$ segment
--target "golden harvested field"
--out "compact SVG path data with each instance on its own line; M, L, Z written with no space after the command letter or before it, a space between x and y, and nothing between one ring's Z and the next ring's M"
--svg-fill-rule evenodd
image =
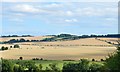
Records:
M120 38L97 38L99 39L109 41L116 44L118 43L115 41L119 41L120 43Z
M116 49L117 48L105 42L97 40L94 38L85 38L87 39L72 40L68 41L64 41L50 42L32 42L20 43L16 43L20 45L20 49L12 49L14 48L4 51L0 51L1 58L2 57L8 59L17 59L21 56L25 59L39 58L42 58L52 60L66 60L70 59L75 60L79 60L81 58L85 58L92 59L94 58L98 60L103 59L105 59L106 55L107 57L109 53L113 53ZM11 45L0 44L0 48L1 46L5 46L10 47Z

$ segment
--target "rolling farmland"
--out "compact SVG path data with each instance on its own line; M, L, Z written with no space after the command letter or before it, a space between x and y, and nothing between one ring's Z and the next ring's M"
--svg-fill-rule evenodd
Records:
M63 41L47 42L29 42L15 43L15 44L19 44L20 46L20 48L10 48L11 45L12 47L14 44L0 44L0 48L1 46L5 46L9 47L9 48L9 50L4 51L0 51L1 58L2 57L6 59L18 59L20 57L24 57L22 58L29 60L27 59L38 58L43 58L49 60L78 60L82 58L93 59L93 58L98 60L103 59L105 59L108 54L110 53L114 53L112 52L116 51L116 47L103 41L98 40L94 38L86 38L82 39L74 40ZM44 38L44 37L28 37L25 39L35 39L35 38L37 39ZM6 39L1 39L5 41L6 40L10 40L5 38ZM104 38L103 38L104 40L106 39ZM107 38L106 40L108 40Z

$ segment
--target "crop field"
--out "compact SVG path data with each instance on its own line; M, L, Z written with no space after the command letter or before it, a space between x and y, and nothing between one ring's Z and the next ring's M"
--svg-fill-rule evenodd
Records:
M82 58L90 59L94 59L93 58L97 60L104 59L108 56L108 54L112 53L116 51L116 47L111 44L109 44L103 41L100 41L94 38L87 38L83 39L75 40L63 41L47 42L29 42L15 43L20 45L20 48L11 48L9 47L15 45L13 44L0 44L0 47L5 46L9 48L9 50L1 51L0 52L1 57L7 59L18 59L19 57L23 57L23 59L27 60L35 58L42 58L48 60L78 60ZM32 39L31 37L30 39ZM108 40L107 38L106 40ZM105 38L104 39L105 41Z

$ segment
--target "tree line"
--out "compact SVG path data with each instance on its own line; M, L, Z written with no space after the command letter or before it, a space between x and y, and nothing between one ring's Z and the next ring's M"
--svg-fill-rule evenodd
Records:
M45 38L41 40L25 40L24 38L18 39L12 39L8 41L0 42L0 44L11 43L24 42L46 42L57 41L61 41L74 40L85 38L91 38L95 37L93 38L102 37L107 37L116 38L120 38L120 34L115 34L101 35L84 35L80 36L68 34L61 34L59 35L53 35L53 37L49 38ZM31 35L25 35L27 37ZM13 35L14 38L16 36L17 38L16 34L15 36ZM6 35L5 37L7 37Z
M68 34L62 34L58 35L54 35L54 37L50 38L46 38L40 41L47 41L45 42L54 41L60 41L73 40L81 39L86 38L92 38L103 37L110 38L108 37L113 38L120 38L120 34L115 34L101 35L84 35L80 36Z
M93 34L89 35L84 35L78 36L82 38L87 37L107 37L120 38L120 34L112 34L102 35L98 35ZM61 34L59 35L46 35L48 36L61 37L74 37L78 35L65 34ZM8 36L3 35L3 36L0 37L34 37L31 35L20 35L22 36L16 35L6 35Z
M39 42L41 40L26 40L23 38L19 39L10 39L9 41L5 41L1 43L4 44L9 43L9 44L13 43L26 42Z
M4 36L0 36L4 38L5 37L33 37L30 35L20 35L22 36L14 35L7 35L9 36L2 35Z

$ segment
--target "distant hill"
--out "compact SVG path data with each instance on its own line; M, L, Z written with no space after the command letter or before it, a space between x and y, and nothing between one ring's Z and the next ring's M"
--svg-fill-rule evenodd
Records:
M68 34L62 34L58 35L54 35L54 37L50 38L46 38L40 41L58 41L71 40L75 40L83 38L93 38L93 37L97 38L97 37L101 38L105 37L103 38L120 38L120 34L115 34L101 35L84 35L80 36Z
M61 34L59 35L48 35L51 37L44 36L40 36L43 38L41 39L39 38L35 39L35 37L30 35L24 35L20 36L14 35L9 36L11 35L7 36L0 36L3 38L7 38L5 37L9 38L9 37L11 38L7 41L0 42L4 44L5 43L12 43L25 42L47 42L60 41L73 40L81 39L86 38L120 38L120 34L114 34L100 35L84 35L80 36L68 34ZM33 38L28 38L28 37L32 37ZM13 38L16 37L18 38Z
M3 37L34 37L30 35L24 35L20 36L16 35L9 35L7 36L0 36Z

